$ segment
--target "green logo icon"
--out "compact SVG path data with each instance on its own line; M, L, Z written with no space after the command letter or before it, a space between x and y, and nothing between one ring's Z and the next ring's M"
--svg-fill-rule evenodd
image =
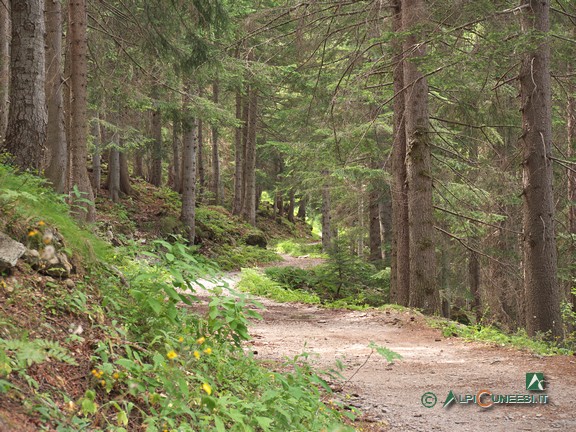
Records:
M443 404L443 408L447 408L451 403L455 401L455 398L454 394L452 390L450 390L449 394L448 394L446 399Z
M544 373L526 373L526 389L530 391L544 391Z
M422 395L421 400L422 405L427 408L431 408L435 406L437 402L437 396L432 392L427 392Z

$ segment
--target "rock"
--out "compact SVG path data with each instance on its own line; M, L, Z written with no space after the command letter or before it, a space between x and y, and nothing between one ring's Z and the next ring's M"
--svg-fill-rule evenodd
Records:
M45 247L40 256L40 264L39 266L40 272L46 275L61 278L68 278L73 268L65 254L61 252L57 252L53 245L49 245Z
M260 233L251 233L246 237L245 241L247 245L253 246L257 246L265 249L267 246L267 241L264 235Z
M5 234L0 232L0 271L11 268L15 266L18 260L26 251L26 247L22 244L14 240Z
M40 255L38 251L34 249L27 249L22 258L26 262L34 269L36 270L39 268L40 262Z
M75 282L71 279L66 279L65 282L66 287L69 289L74 289L76 287Z

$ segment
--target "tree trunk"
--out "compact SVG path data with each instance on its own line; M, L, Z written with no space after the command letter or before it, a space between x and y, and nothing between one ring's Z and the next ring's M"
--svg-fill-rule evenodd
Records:
M71 178L72 186L77 188L82 200L73 200L75 208L75 215L80 219L90 222L95 221L96 213L94 203L94 196L91 186L86 165L87 157L87 76L88 72L87 63L87 14L85 0L70 0L69 5L69 24L68 35L70 39L70 52L71 56L70 69L71 92L70 109L70 149L72 164Z
M120 144L118 131L113 134L113 146L109 151L108 174L108 178L107 182L109 194L110 199L115 203L119 201L120 185L120 169L119 146Z
M99 120L99 116L97 115L93 122L92 127L92 134L93 138L94 148L92 155L92 174L91 179L92 187L94 191L95 195L97 195L100 188L101 178L101 148L102 141L101 126Z
M135 176L143 179L144 177L144 168L143 153L142 149L136 149L134 153L134 174Z
M275 204L276 212L275 216L278 220L279 219L284 215L284 207L283 196L281 192L276 192L275 199Z
M173 120L172 152L173 157L172 161L173 177L173 190L177 192L181 192L181 181L182 165L180 157L181 151L181 143L180 139L181 129L181 122L179 118L175 117Z
M248 131L246 135L246 142L245 149L246 151L244 177L245 182L244 201L242 212L243 219L255 227L256 223L256 145L257 127L258 89L250 87L248 97Z
M391 281L390 301L405 306L409 306L410 280L409 230L408 215L408 187L405 161L406 157L406 133L404 121L405 103L403 91L404 85L402 46L398 38L393 40L394 59L395 67L393 73L395 99L393 104L394 116L394 132L392 155L392 171L393 171L391 192L392 196L392 234L391 257ZM402 15L401 0L394 0L394 8L393 31L399 34L402 30Z
M219 135L218 125L214 124L212 126L212 176L211 191L214 197L213 201L215 205L223 205L224 193L223 185L221 181L219 151L218 143ZM217 79L213 83L213 101L216 106L219 102L219 84Z
M152 143L151 167L150 174L150 183L155 186L159 187L162 183L162 115L158 99L158 90L154 88L153 93L154 105L155 107L151 114L151 125L153 142Z
M43 161L46 137L47 117L45 91L45 83L46 79L44 35L45 30L44 11L44 0L12 0L11 5L12 37L11 41L10 94L9 115L5 141L0 146L11 154L13 163L22 169L39 170Z
M61 67L62 49L62 13L60 0L47 0L45 13L47 34L46 43L47 70L46 75L46 93L48 121L47 128L47 144L48 164L45 170L45 175L51 182L55 191L61 194L65 192L68 172L68 153L64 119L63 94L62 90L63 84Z
M300 200L297 215L296 215L300 220L305 221L306 217L306 211L307 201L306 197L302 197Z
M125 149L121 149L119 153L119 170L120 192L126 195L131 195L132 191L129 173L128 160L127 154Z
M381 227L380 220L380 193L376 190L371 190L369 194L369 247L370 251L369 256L369 261L379 265L382 261L382 242L380 228Z
M11 1L5 0L0 5L0 148L3 146L8 122L9 104L10 65L10 53L11 31L10 9Z
M560 308L560 296L557 278L557 256L555 236L552 165L550 160L552 137L551 106L550 50L548 39L541 36L549 32L549 2L537 0L524 0L523 5L530 5L522 10L522 25L524 33L529 36L534 48L525 54L519 78L521 91L523 130L520 142L523 153L523 216L525 273L524 280L527 333L532 336L539 332L550 332L553 337L561 336L562 332Z
M243 205L244 185L244 165L245 161L244 156L244 147L243 132L245 125L243 126L239 126L235 128L235 165L234 188L234 196L232 213L235 215L239 215L241 213ZM239 122L243 120L242 109L242 96L239 89L236 94L236 118Z
M290 222L294 223L295 221L294 217L295 203L295 193L294 189L290 189L289 200L289 204L287 212L287 217Z
M197 163L198 167L197 169L198 173L199 185L198 202L203 202L204 197L205 193L206 183L204 157L204 152L203 121L199 119L197 123L198 124L197 141L198 141L197 148Z
M329 251L332 245L331 209L330 196L330 190L326 179L328 176L328 172L324 170L321 175L324 177L324 184L322 188L322 250L325 252Z
M402 20L403 30L412 32L406 39L404 52L410 53L404 62L405 106L405 124L407 145L406 150L406 170L409 196L408 203L410 257L410 291L409 306L423 309L427 313L439 313L440 305L439 294L436 285L436 264L434 234L434 221L432 199L432 181L431 150L429 130L428 99L428 87L427 80L418 69L417 60L425 55L425 45L420 42L421 37L417 33L417 28L425 22L427 11L423 0L404 0L402 7Z
M576 163L571 163L567 172L568 183L569 221L568 226L569 232L572 236L571 245L569 249L569 254L572 258L576 252L576 246L575 242L576 234ZM576 86L572 85L569 88L567 110L567 158L572 161L576 154L574 147L576 144L576 98L573 96L576 92ZM571 262L571 267L570 276L566 288L566 298L572 306L572 310L576 312L576 292L573 292L574 281L576 281L576 269Z
M186 88L183 103L183 134L182 171L182 204L181 219L184 223L186 227L188 239L191 245L195 243L195 216L196 194L196 175L197 127L195 119L192 116L187 107L189 103L188 88Z

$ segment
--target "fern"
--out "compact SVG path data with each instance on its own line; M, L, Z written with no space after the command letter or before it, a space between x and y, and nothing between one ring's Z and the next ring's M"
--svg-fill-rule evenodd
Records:
M50 359L66 363L72 365L77 365L75 359L69 355L68 350L60 345L58 341L52 341L44 339L24 340L14 340L0 339L0 351L4 351L6 356L14 363L17 368L22 369L32 366L34 364L42 363Z

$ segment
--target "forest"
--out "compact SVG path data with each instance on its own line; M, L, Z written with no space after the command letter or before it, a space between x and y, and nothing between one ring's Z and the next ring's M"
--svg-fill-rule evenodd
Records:
M326 403L334 387L297 355L290 364L267 369L240 354L250 339L249 328L258 315L245 291L274 300L316 304L335 309L410 311L437 323L446 337L490 334L499 341L521 340L550 354L570 354L576 347L576 75L576 3L569 0L359 0L285 1L269 0L3 0L0 4L0 283L0 394L0 430L335 430L362 429L343 401ZM371 348L390 366L401 354L371 343ZM49 381L73 372L84 374L81 381L66 384ZM215 297L202 304L205 288ZM45 380L61 393L45 389ZM271 268L282 257L289 262ZM289 399L296 391L303 399Z

